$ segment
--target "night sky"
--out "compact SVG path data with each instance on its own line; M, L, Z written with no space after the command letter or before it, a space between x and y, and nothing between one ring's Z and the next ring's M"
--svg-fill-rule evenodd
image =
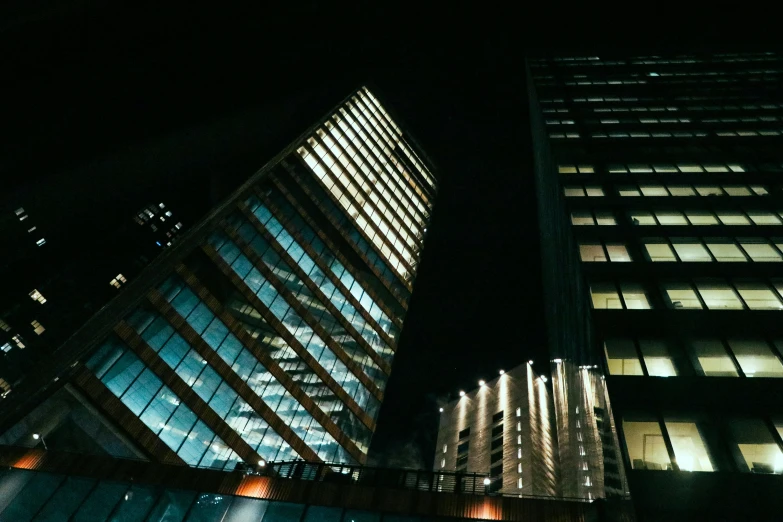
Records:
M536 213L522 56L532 49L636 48L649 44L700 49L737 42L746 45L778 43L773 18L755 20L749 11L674 11L675 4L645 4L609 10L588 5L571 12L556 3L515 12L495 10L490 4L449 3L449 8L421 3L397 3L366 9L352 3L298 2L295 7L195 9L184 2L117 2L106 8L100 1L31 1L6 3L0 15L4 139L0 141L1 210L21 202L36 209L73 242L111 228L157 193L184 216L195 220L361 82L370 82L436 164L440 190L408 316L370 454L372 464L430 468L436 432L438 403L508 368L545 353Z

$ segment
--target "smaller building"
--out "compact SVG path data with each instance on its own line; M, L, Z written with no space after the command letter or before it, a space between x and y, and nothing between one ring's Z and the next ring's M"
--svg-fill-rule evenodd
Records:
M546 376L536 374L532 364L526 363L508 371L500 371L500 375L491 381L479 381L479 387L469 392L460 391L460 398L442 406L434 466L435 471L451 470L468 473L488 473L490 478L489 491L507 495L558 496L557 444L554 429L554 407Z

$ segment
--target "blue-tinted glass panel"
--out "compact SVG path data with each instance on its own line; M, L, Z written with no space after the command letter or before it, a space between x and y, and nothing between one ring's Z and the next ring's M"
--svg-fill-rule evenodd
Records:
M57 488L63 481L64 476L53 475L46 473L36 473L3 511L0 520L4 521L23 522L28 522L53 494ZM27 478L21 475L18 480L23 480Z
M134 485L126 492L112 516L112 522L142 522L157 498L157 493L153 487L143 487Z
M366 511L352 510L347 510L345 514L345 520L349 520L353 522L380 522L380 514L377 512Z
M296 504L281 502L270 502L262 522L290 522L299 521L305 506L304 504Z
M193 491L165 490L160 495L147 521L148 522L182 522L183 519L190 505L194 500L196 495Z
M86 366L100 379L116 362L120 357L127 347L120 340L112 336L107 339L89 360L87 361Z
M127 485L108 482L104 482L99 484L88 497L86 501L80 506L73 518L73 522L92 522L108 520L109 515L118 503L124 499L124 496L128 489Z
M95 480L75 477L68 477L65 483L61 485L35 518L35 522L57 522L68 519L74 512L95 485Z
M334 507L308 506L304 517L303 522L340 522L342 512L342 508Z
M218 494L200 494L192 508L186 522L217 522L221 521L232 501L232 497Z

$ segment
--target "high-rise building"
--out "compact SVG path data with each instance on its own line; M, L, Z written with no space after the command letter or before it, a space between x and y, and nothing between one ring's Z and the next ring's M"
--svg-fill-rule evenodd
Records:
M589 56L542 57L529 60L529 89L548 322L548 335L562 479L566 494L592 496L600 485L613 494L624 494L627 486L641 520L710 519L752 520L780 518L780 488L783 484L783 320L783 230L780 176L783 170L781 54L765 53L622 56L612 52ZM580 433L584 440L580 446L566 443Z
M360 87L201 220L170 244L139 276L121 284L123 291L53 353L52 357L7 396L0 412L3 445L47 444L49 448L145 458L161 462L232 469L240 462L254 466L264 462L298 459L329 462L364 463L407 308L436 192L436 181L425 158L369 89ZM148 217L160 220L166 213L149 211Z
M508 371L502 371L498 377L489 381L480 380L478 388L468 392L462 391L459 398L442 406L433 471L449 471L459 473L480 473L489 475L488 491L504 495L543 496L559 496L557 476L557 445L554 431L555 421L551 394L546 385L547 376L536 374L532 363L526 363Z

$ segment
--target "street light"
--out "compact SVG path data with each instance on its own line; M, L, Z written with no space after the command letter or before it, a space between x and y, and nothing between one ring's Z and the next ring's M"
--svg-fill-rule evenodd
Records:
M34 440L38 440L40 439L42 443L45 450L48 450L48 448L42 435L38 433L34 433L32 436Z
M486 486L490 485L490 478L486 477L485 479L484 477L483 484Z

